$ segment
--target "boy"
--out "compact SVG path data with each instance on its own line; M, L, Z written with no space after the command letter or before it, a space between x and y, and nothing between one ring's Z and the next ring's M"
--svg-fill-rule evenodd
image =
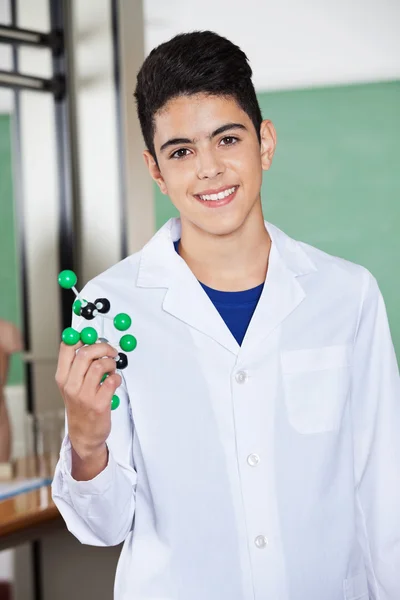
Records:
M117 572L114 597L118 600L398 600L400 596L400 430L399 375L383 300L375 278L365 268L296 241L263 219L260 195L262 171L270 168L277 142L273 123L262 119L245 54L228 40L208 31L179 35L150 52L138 75L135 96L146 148L144 157L151 176L178 209L181 218L168 221L144 248L91 281L84 290L84 298L108 297L115 312L131 312L138 345L127 369L115 374L115 350L105 342L80 349L62 345L56 378L66 405L69 434L64 441L53 485L53 497L71 531L83 544L112 545L125 541ZM111 416L110 401L117 387L121 405ZM103 373L112 373L100 388ZM111 340L112 324L105 337Z

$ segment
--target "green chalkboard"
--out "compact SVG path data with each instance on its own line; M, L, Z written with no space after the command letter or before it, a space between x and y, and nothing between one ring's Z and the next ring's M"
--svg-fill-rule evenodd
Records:
M400 251L400 150L400 81L386 83L343 86L257 94L264 119L272 119L277 130L278 144L273 166L264 176L262 188L262 201L265 218L296 239L302 240L327 252L365 266L377 279L386 302L392 334L398 358L400 358L400 275L399 271ZM162 195L155 185L155 208L157 229L176 212L167 197Z
M11 117L0 113L0 318L13 322L20 327L21 317L20 306L18 265L16 245L13 187L12 182ZM23 380L23 365L19 356L15 355L12 359L8 383L12 385L21 384Z

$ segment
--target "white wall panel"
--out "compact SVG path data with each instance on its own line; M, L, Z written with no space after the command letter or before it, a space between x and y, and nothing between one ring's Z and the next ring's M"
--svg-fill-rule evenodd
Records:
M250 60L253 69L255 86L260 91L338 84L396 79L400 77L400 37L398 33L400 20L400 2L396 0L278 0L223 0L181 1L146 0L144 4L146 28L146 54L154 47L178 33L186 31L209 29L227 37L242 48Z
M116 103L113 74L113 53L111 25L111 13L109 0L73 0L74 18L75 66L75 82L77 97L78 137L81 193L81 259L83 282L87 281L116 262L121 259L121 243L120 186L118 170Z

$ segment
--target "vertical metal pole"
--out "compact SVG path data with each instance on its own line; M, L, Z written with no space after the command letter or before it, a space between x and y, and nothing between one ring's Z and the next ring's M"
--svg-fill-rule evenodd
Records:
M76 131L76 125L73 83L72 21L72 3L67 0L49 0L51 32L58 32L64 37L63 52L53 52L53 77L65 77L64 93L60 96L55 98L55 117L57 152L59 191L59 260L60 270L71 269L75 271L79 278L80 270L77 260L78 253L76 245L79 238L77 234L78 221L77 217L79 188L78 177L78 153ZM71 308L74 298L72 291L68 292L60 290L62 328L67 327L71 320Z

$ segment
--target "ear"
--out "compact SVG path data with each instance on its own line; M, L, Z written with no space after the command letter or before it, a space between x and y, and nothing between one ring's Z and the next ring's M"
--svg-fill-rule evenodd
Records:
M260 151L261 155L261 164L263 170L268 170L272 163L273 158L275 151L277 141L277 137L275 128L273 124L270 120L263 120L260 127L261 143L261 147Z
M166 185L159 168L155 160L152 155L148 150L144 150L143 155L144 160L147 167L149 171L150 175L159 187L162 193L166 195L168 194Z

